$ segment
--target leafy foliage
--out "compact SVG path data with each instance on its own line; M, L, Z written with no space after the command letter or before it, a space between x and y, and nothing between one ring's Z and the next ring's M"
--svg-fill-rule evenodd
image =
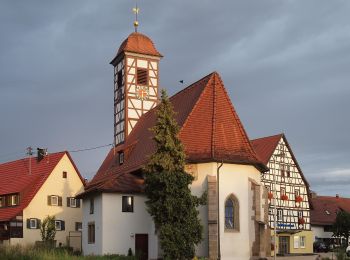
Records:
M336 218L336 220L333 226L333 236L344 237L346 238L346 245L348 245L348 238L350 235L350 214L344 211L338 211Z
M51 241L53 241L55 238L56 233L55 224L55 216L47 216L43 221L41 226L40 229L42 241L46 242Z
M192 195L189 186L193 182L193 177L185 172L185 155L183 145L178 137L179 127L175 119L175 114L171 103L168 98L165 90L162 90L161 103L158 108L156 125L151 129L154 133L154 140L156 144L156 152L152 155L148 164L145 168L146 177L145 182L145 191L148 198L147 205L148 211L153 218L164 254L164 259L193 259L195 252L195 245L199 243L202 239L202 228L198 215L199 213L196 207L206 203L206 192L200 198Z

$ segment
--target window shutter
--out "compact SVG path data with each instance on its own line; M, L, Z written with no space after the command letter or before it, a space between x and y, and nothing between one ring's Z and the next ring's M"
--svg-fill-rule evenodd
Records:
M76 207L79 208L80 208L80 199L76 199Z
M62 197L60 196L58 196L58 206L62 206Z
M27 229L30 229L30 219L27 219L26 223L27 221Z
M70 197L67 197L67 207L70 207Z
M36 219L37 223L37 229L40 229L41 225L41 220L40 219Z
M65 230L65 221L62 221L61 219L61 230Z
M49 194L48 198L47 202L49 203L47 204L51 206L51 196Z

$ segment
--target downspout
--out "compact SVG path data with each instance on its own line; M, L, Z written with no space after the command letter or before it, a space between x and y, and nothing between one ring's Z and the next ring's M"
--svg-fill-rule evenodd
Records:
M218 227L218 260L222 259L221 258L221 254L220 231L220 207L219 192L220 188L219 190L219 175L220 169L223 165L223 160L218 167L217 165L217 215L218 221L217 219Z

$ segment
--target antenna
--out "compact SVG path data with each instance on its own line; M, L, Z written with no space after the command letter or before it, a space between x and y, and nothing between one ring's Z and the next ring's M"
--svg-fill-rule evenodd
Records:
M139 9L137 4L137 0L135 6L133 9L133 11L135 15L135 19L134 24L135 32L137 32L138 24L139 26L138 17Z
M31 158L33 154L33 151L32 146L31 148L30 146L26 148L27 152L27 154L29 157L29 175L31 175Z

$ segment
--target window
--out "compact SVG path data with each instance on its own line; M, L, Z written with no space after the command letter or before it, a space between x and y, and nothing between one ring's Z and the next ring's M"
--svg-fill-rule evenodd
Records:
M93 214L94 212L94 198L90 198L90 214Z
M277 220L279 221L283 221L283 210L281 209L277 209Z
M95 224L93 221L92 223L88 223L88 243L90 244L94 244L95 242Z
M298 217L299 219L303 218L303 211L298 211Z
M290 172L291 174L290 169L290 165L286 165L286 173L287 177L290 177L291 176Z
M62 176L63 178L67 178L67 172L65 171L63 171Z
M53 206L62 206L62 197L61 197L57 195L49 195L48 198L48 205Z
M147 85L148 79L148 73L147 69L143 69L139 68L137 70L137 85Z
M122 196L122 212L133 212L133 208L134 200L133 196Z
M286 191L284 187L281 187L280 190L281 196L286 195Z
M82 231L82 222L75 222L75 231Z
M122 165L124 162L124 152L122 151L120 152L119 153L119 165Z
M285 165L284 164L280 164L280 167L281 177L285 177Z
M121 69L117 74L117 87L118 89L122 87L123 82L122 75L123 77L122 71Z
M266 186L267 192L270 193L271 191L271 190L270 186Z
M300 196L300 192L297 188L295 191L295 198L299 197Z
M327 210L324 212L328 215L330 215L330 212Z
M67 197L67 207L78 208L80 208L80 200L73 197Z
M294 248L299 248L299 243L300 241L299 236L294 236Z
M40 228L40 224L41 224L39 219L35 218L30 218L28 219L27 220L27 229L38 229Z
M14 206L19 204L19 195L11 195L11 206Z
M0 197L0 208L3 207L5 207L5 197Z
M30 219L30 228L32 229L36 229L37 227L37 219Z
M61 220L55 220L55 227L56 231L61 231L65 230L65 222Z
M305 236L300 236L300 248L305 248L306 240L305 242L306 238Z
M233 230L239 231L239 206L237 198L233 195L232 194L226 199L225 204L225 231L235 231Z

